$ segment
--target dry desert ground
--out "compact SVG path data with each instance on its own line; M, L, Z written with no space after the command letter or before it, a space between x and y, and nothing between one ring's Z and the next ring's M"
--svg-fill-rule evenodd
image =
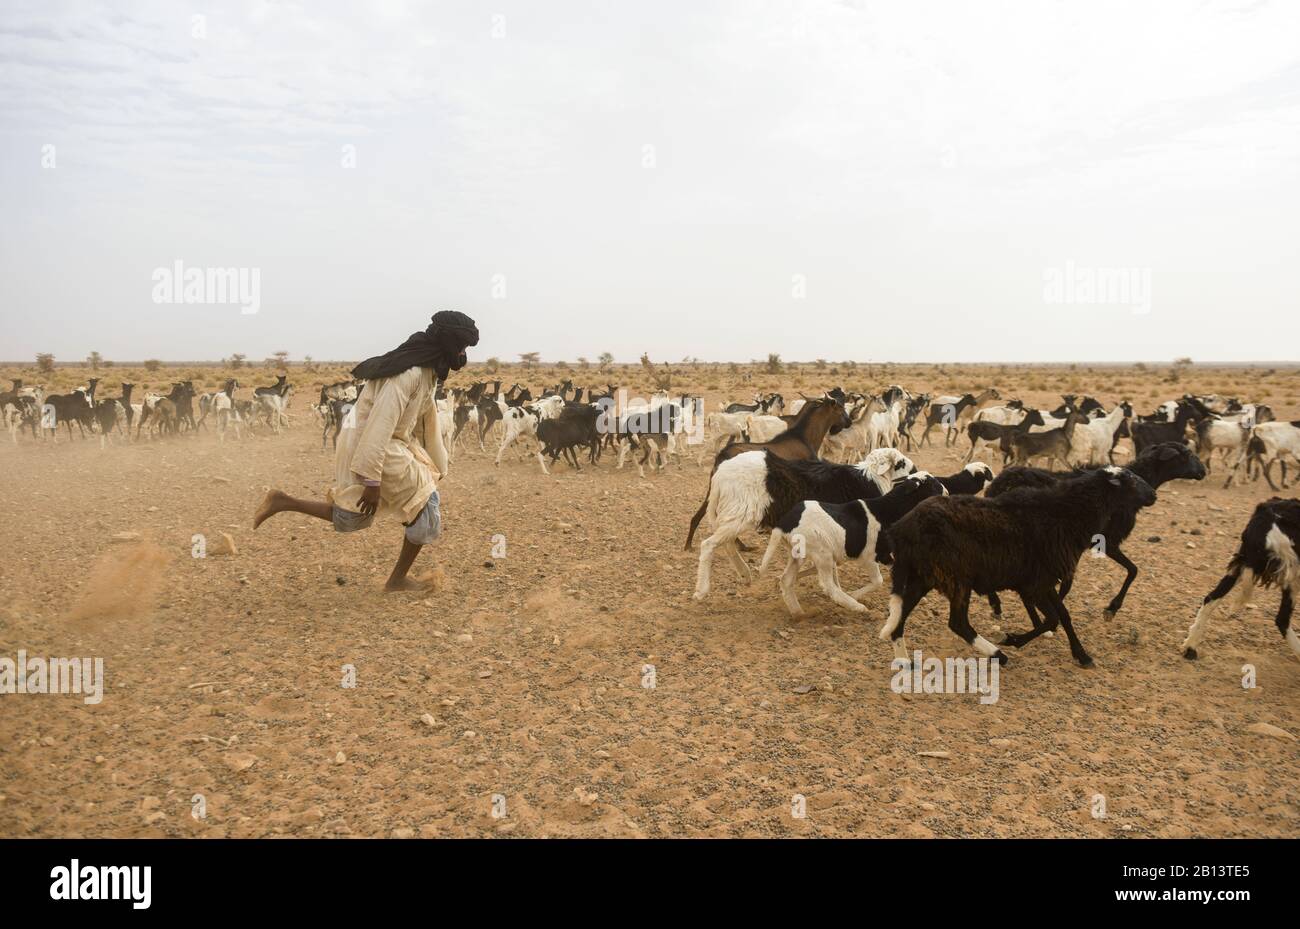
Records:
M1069 604L1096 667L1073 664L1063 636L1040 639L1010 657L993 705L969 695L901 695L889 689L891 648L877 639L888 593L871 594L865 619L833 606L808 579L800 587L808 618L791 620L777 596L774 576L749 589L720 561L708 603L691 601L698 550L682 551L687 521L704 496L710 469L689 459L643 478L607 458L579 473L510 453L498 469L475 442L462 441L442 489L445 536L417 565L432 586L426 594L381 593L401 538L394 520L346 537L309 518L281 514L254 533L249 518L269 486L302 496L323 495L333 470L309 407L317 391L345 368L290 368L292 428L219 443L211 432L156 441L32 440L0 444L0 655L103 656L106 682L102 703L87 706L77 694L0 696L0 836L1135 836L1295 836L1300 833L1300 742L1251 731L1261 722L1295 733L1300 665L1275 630L1276 590L1212 627L1198 662L1183 660L1178 647L1202 597L1218 579L1255 504L1271 495L1263 481L1224 490L1218 467L1205 482L1166 484L1125 547L1141 571L1121 615L1107 622L1100 613L1124 575L1114 563L1085 556ZM1184 392L1213 392L1271 404L1280 419L1300 419L1300 371L1287 367L825 365L674 365L672 389L704 393L708 408L773 388L791 397L831 386L958 393L989 386L1038 406L1055 406L1064 392L1131 400L1140 413ZM577 368L502 369L505 384L614 383L645 395L651 384L641 367ZM946 602L932 593L908 625L911 646L938 657L970 654L946 628ZM140 391L186 377L211 390L228 374L221 367L118 368L100 370L102 396L133 377ZM943 475L959 469L966 441L915 452L917 465ZM0 375L65 386L86 381L88 369L58 367L52 376L17 367ZM236 551L191 557L195 533L217 548L224 532ZM242 396L275 372L241 370ZM988 604L973 603L972 623L991 629ZM1006 597L1011 626L1027 625L1014 596ZM457 374L455 384L486 376L481 365ZM1253 665L1258 686L1242 687L1243 665ZM806 817L791 816L794 795L806 797ZM494 536L505 536L505 557L493 558ZM355 668L355 687L341 687L347 665Z

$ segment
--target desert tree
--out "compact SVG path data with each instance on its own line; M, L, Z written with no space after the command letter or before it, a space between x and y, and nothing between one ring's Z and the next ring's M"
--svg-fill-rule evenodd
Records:
M102 354L96 351L93 351L87 356L86 361L93 371L98 371L103 361Z
M606 351L599 354L597 361L601 372L607 371L614 361L614 357L611 353Z
M525 369L530 369L540 362L540 352L519 353L520 360Z
M54 369L54 355L51 353L38 353L36 356L36 362L38 370L44 374L52 373Z

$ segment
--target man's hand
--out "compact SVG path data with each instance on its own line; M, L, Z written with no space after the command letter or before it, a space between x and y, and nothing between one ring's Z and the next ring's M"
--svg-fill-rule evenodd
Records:
M362 515L367 516L373 515L376 511L380 501L380 487L377 485L373 486L367 486L361 495L359 508Z

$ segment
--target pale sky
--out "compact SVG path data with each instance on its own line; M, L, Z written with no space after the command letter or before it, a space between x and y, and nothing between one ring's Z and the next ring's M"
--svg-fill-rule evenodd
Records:
M27 360L44 350L67 362L97 349L108 359L215 359L234 353L354 360L389 348L445 307L474 315L483 336L471 359L538 351L546 361L611 352L620 360L748 360L775 351L788 360L955 361L1293 360L1300 356L1300 2L1206 2L686 2L223 2L4 0L0 16L0 360ZM257 269L261 308L155 303L153 270L183 266ZM1044 280L1068 267L1089 273L1127 268L1149 276L1149 308L1047 301Z

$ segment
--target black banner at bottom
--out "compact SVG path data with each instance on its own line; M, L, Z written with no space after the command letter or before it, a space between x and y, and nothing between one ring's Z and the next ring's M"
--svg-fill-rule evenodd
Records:
M473 840L0 840L0 879L7 918L39 910L79 917L112 911L119 916L291 912L295 915L374 914L376 905L421 905L438 900L490 906L495 917L516 907L535 918L540 910L578 905L595 914L604 900L622 910L631 902L687 892L702 913L711 899L732 918L749 905L767 911L775 894L812 909L842 905L857 893L876 901L892 899L952 917L954 905L983 906L992 901L1067 904L1074 913L1129 909L1185 914L1192 906L1229 919L1243 907L1287 904L1297 844L1289 840Z

